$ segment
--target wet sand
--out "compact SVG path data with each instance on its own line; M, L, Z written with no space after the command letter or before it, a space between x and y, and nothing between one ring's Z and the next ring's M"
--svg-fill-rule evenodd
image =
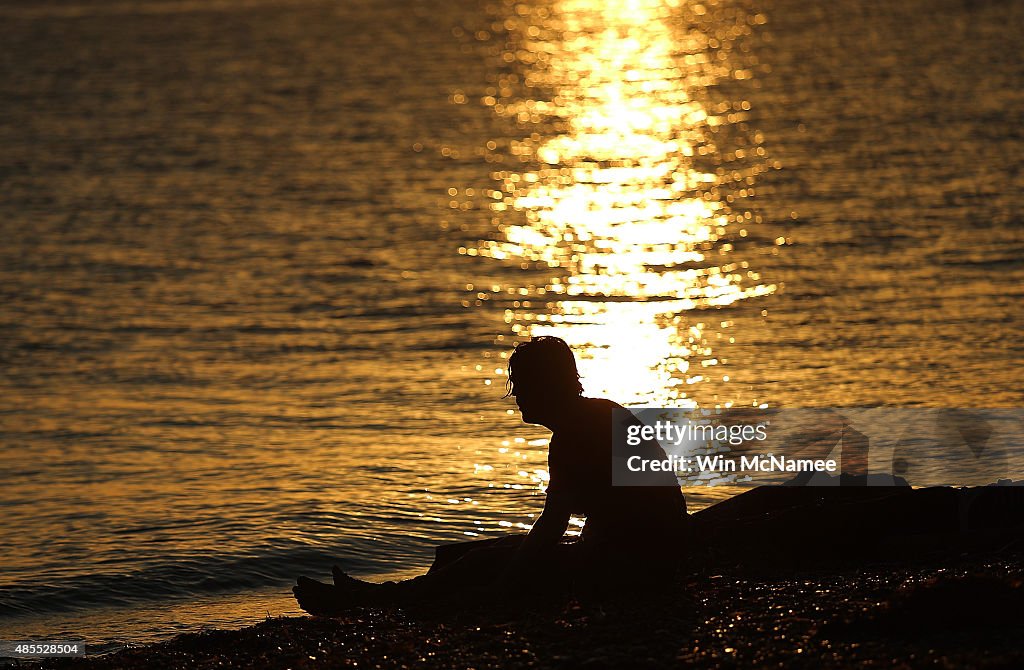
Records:
M600 668L694 666L703 667L1020 667L1024 662L1024 589L1020 547L1012 551L926 558L914 565L879 562L855 569L754 575L705 571L668 580L650 595L582 596L554 602L451 603L411 609L358 610L343 618L281 618L240 630L182 635L166 643L124 651L101 658L51 660L44 668L319 668L336 667L407 668Z

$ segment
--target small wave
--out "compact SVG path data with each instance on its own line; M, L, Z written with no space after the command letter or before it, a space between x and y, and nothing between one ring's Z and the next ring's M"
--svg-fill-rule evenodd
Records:
M120 607L154 601L205 596L213 594L244 591L288 583L303 572L326 573L333 562L343 561L348 568L361 567L360 561L344 548L294 546L285 548L267 548L254 554L190 557L129 572L92 574L38 583L22 583L0 587L0 617L87 610L102 607Z
M238 11L252 8L263 7L286 6L295 2L288 3L281 0L168 0L142 3L134 2L116 2L100 5L89 3L0 8L0 16L22 19L58 18L79 18L96 16L153 14L160 15L181 13Z

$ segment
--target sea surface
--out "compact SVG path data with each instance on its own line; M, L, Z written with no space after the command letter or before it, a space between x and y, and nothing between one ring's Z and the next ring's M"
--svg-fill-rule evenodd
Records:
M525 530L543 505L546 431L522 424L505 392L505 359L514 343L535 334L559 334L576 349L587 393L635 406L1024 408L1024 39L1024 3L1005 0L685 0L455 0L443 3L408 0L6 0L0 11L0 639L85 637L93 652L297 613L288 588L298 573L326 578L335 561L362 578L402 577L424 570L437 543ZM715 488L686 491L691 511L731 494Z

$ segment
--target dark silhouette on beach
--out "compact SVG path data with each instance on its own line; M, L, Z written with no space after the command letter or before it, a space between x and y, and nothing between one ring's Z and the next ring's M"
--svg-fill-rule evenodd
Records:
M1011 480L1000 480L1000 486L965 488L935 487L913 490L902 477L866 475L868 441L842 414L830 410L815 415L811 430L799 431L788 446L798 453L825 455L842 439L844 470L838 477L797 477L781 486L760 486L689 516L674 472L645 473L644 486L613 485L615 420L627 428L640 420L611 400L584 397L573 353L563 339L541 336L518 346L510 357L508 394L514 397L524 422L544 426L552 431L548 457L550 480L543 511L529 533L439 546L429 572L411 580L375 584L352 578L335 565L332 585L301 576L292 591L303 610L316 615L334 615L359 606L433 602L448 597L540 594L556 596L621 592L622 587L649 594L657 591L656 584L682 567L692 571L729 568L750 571L848 565L877 558L911 560L944 552L1017 548L1024 540L1024 487ZM956 426L979 454L991 432L986 425ZM651 459L665 458L665 452L657 441L645 441L635 451ZM572 514L587 518L577 539L565 535ZM738 409L731 418L745 416Z
M514 397L524 422L544 426L552 431L548 459L550 477L543 512L527 534L439 547L434 565L425 575L398 583L373 584L350 577L335 565L333 585L300 576L293 592L301 607L312 614L333 615L353 606L407 601L453 595L475 589L517 589L528 585L551 591L569 591L575 581L597 582L642 571L637 566L670 570L683 547L688 519L685 501L673 474L665 472L663 486L612 486L612 411L623 408L611 400L584 397L574 356L567 343L556 337L538 337L517 347L509 359L509 394ZM578 539L564 536L572 514L587 517ZM656 442L644 446L665 456Z

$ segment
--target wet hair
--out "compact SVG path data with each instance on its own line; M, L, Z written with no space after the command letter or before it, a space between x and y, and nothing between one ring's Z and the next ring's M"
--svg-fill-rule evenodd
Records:
M545 379L545 387L558 393L562 391L573 395L581 395L583 391L573 352L565 341L555 336L540 336L518 344L509 358L505 397L512 396L514 389L513 376Z

